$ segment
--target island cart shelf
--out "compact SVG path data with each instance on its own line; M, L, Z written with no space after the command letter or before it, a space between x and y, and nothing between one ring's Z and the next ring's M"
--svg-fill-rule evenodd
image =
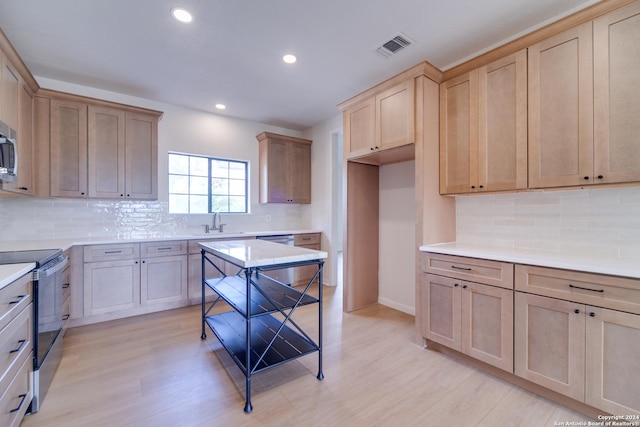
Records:
M205 324L210 328L245 376L246 380L246 391L245 412L251 412L251 375L318 351L318 379L323 380L322 363L322 271L326 252L294 247L261 240L201 242L202 266L202 339L206 339ZM316 264L317 268L315 275L303 289L294 288L263 274L265 271ZM293 316L297 308L314 304L318 306L318 330L317 341L309 336L295 321ZM227 276L214 261L216 257L239 268L238 275ZM211 309L221 301L226 301L234 310L211 315ZM221 277L208 279L205 275L205 268L208 263L220 273ZM209 305L205 299L205 287L212 289L217 296ZM308 293L316 279L319 287L318 298Z

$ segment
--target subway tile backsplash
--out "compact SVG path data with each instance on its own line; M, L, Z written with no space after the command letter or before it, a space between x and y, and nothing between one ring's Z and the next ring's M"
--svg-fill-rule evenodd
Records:
M0 241L5 241L95 237L104 238L151 238L175 235L204 233L204 224L211 224L213 215L199 214L195 215L173 214L168 213L168 203L156 201L113 201L0 197ZM305 228L301 225L301 206L269 206L268 210L260 205L255 205L253 214L222 214L222 221L226 226L226 231L261 231Z
M530 192L523 193L461 196L456 197L457 242L550 250L578 254L597 254L640 259L640 187L560 191Z

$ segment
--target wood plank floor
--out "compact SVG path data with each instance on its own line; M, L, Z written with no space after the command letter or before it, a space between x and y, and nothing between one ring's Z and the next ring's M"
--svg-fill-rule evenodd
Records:
M70 329L65 336L63 359L39 413L27 416L21 425L26 427L147 426L290 426L294 425L329 426L553 426L554 422L587 421L585 417L439 353L422 348L414 343L413 317L383 306L374 306L349 314L342 314L341 290L327 286L324 297L324 381L317 381L317 353L256 375L252 378L252 414L244 413L244 377L210 331L206 340L200 340L200 307L196 306ZM313 307L302 307L297 319L315 335L316 312Z

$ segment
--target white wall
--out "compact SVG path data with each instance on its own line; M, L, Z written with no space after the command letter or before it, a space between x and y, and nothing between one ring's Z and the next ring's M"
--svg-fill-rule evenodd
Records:
M380 189L379 196L379 292L378 301L382 304L410 314L415 314L415 252L416 248L415 235L416 218L415 213L415 161L405 162L381 166L380 170L379 185Z

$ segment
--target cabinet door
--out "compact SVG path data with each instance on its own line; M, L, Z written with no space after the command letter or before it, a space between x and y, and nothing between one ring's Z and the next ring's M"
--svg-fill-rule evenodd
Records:
M51 148L50 172L51 186L51 197L68 197L83 198L87 197L87 105L82 103L52 99L50 120L51 132L50 138Z
M461 352L461 294L460 290L461 284L460 280L429 274L423 275L422 306L426 311L422 318L422 329L423 337Z
M376 112L375 97L370 97L355 105L346 110L343 115L344 127L344 149L346 158L353 158L368 154L374 149L376 134Z
M375 145L381 150L415 143L415 84L414 79L410 79L398 85L388 89L375 96L376 111L375 120L376 124Z
M640 414L640 382L637 377L640 373L640 316L606 309L587 306L586 327L586 403L612 414Z
M595 166L594 171L595 181L605 183L640 181L640 102L640 26L640 3L634 3L598 18L594 22L594 88Z
M593 162L593 92L592 23L588 22L543 41L529 48L528 66L529 74L529 187L538 188L587 184L592 182Z
M290 203L305 204L311 203L311 174L310 170L311 164L311 146L309 145L289 142L288 145L288 165L289 169L288 184L289 188L288 195L288 200Z
M20 84L18 103L18 119L19 123L17 131L18 167L17 181L13 183L3 183L2 189L8 191L29 195L35 195L33 161L34 157L33 142L33 112L33 96L27 86Z
M527 88L526 49L482 67L478 71L478 100L478 174L477 185L479 191L498 191L522 189L527 188Z
M123 111L111 108L93 106L89 105L88 110L88 185L89 197L100 198L123 198L125 191L125 115Z
M157 147L157 129L158 119L154 116L138 113L127 112L125 116L126 123L125 146L125 173L126 177L125 182L126 188L125 197L135 199L141 199L156 200L158 176L157 167L158 160Z
M273 139L266 142L268 151L267 156L267 161L265 173L267 182L266 193L266 199L262 203L287 203L289 199L288 192L288 179L289 169L287 151L288 153L288 142Z
M140 306L140 264L138 260L131 260L96 262L92 263L85 263L84 268L84 315L96 315L135 308Z
M584 371L585 367L585 306L567 301L515 292L515 374L530 381L580 401L584 401L585 389Z
M185 301L188 299L187 291L188 287L187 279L187 265L188 259L186 255L179 255L179 256L148 258L142 260L141 273L141 305L148 305Z
M440 194L465 193L477 190L478 142L477 138L478 98L478 69L470 72L440 84Z
M484 362L513 373L513 290L504 289L470 282L462 282L462 322L461 326L462 352Z
M5 55L0 51L0 66L1 64L0 75L1 79L0 84L0 120L13 129L18 129L18 103L20 83L21 79L18 73Z

